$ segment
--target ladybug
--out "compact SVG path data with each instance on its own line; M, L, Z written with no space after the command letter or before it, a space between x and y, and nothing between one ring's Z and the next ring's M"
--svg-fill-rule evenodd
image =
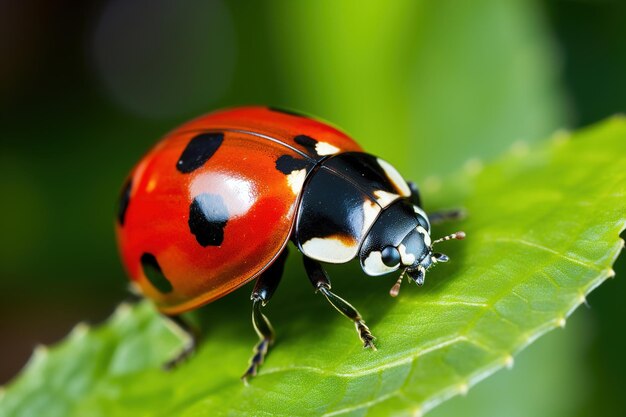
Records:
M406 181L391 164L363 151L357 142L330 125L293 112L264 107L245 107L212 113L186 123L168 134L145 155L130 173L121 193L116 229L122 260L134 287L155 303L158 309L190 334L191 344L168 364L176 365L195 349L197 338L180 315L224 296L252 280L257 280L251 296L253 325L260 339L243 379L254 376L274 339L274 332L262 309L271 298L280 282L288 252L287 243L291 240L303 256L305 270L315 290L320 293L342 314L353 321L364 347L375 349L374 337L358 311L348 302L331 291L331 282L322 263L341 264L358 258L365 274L376 276L399 270L403 272L389 293L396 297L404 274L421 286L424 282L426 270L436 263L448 261L447 255L433 252L432 245L444 240L464 238L462 231L431 242L431 222L459 216L458 210L427 215L422 208L418 191L414 184Z

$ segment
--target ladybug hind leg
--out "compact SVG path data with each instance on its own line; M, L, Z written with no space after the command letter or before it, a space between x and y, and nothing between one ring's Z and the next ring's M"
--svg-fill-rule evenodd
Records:
M440 224L449 221L453 221L462 220L466 215L464 209L451 209L449 210L439 211L427 214L431 224Z
M181 351L174 357L163 365L164 370L170 370L175 368L191 356L195 351L198 344L199 336L198 330L190 325L188 321L185 320L183 316L179 315L171 316L166 316L166 318L175 326L177 330L183 333L188 337L188 341Z
M463 219L467 213L462 209L451 209L436 212L428 214L428 218L431 224L438 224L443 223L447 221L451 221ZM414 182L409 181L407 183L411 192L409 199L415 205L422 208L422 203L420 193L418 188Z
M243 382L247 384L248 379L256 375L259 367L263 362L268 352L270 346L274 342L275 334L269 319L263 314L261 310L271 298L279 284L283 274L284 266L288 253L287 247L268 269L259 277L251 295L252 305L252 320L254 329L259 337L259 341L254 349L254 353L250 361L250 365L242 377Z
M308 276L316 291L322 293L330 304L343 315L353 321L355 325L357 333L363 344L364 348L369 348L377 350L373 342L375 338L368 327L363 320L359 312L347 301L330 291L331 287L331 283L327 273L319 262L305 256L304 259L304 265Z

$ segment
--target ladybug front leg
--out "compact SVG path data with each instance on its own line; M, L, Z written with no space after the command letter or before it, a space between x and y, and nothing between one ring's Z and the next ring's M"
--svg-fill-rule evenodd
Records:
M279 284L283 274L284 266L288 254L288 250L286 247L284 250L274 262L258 279L251 295L251 299L253 303L252 314L252 320L254 328L260 340L254 349L254 354L250 361L250 365L242 377L242 379L246 384L248 379L256 375L259 367L262 364L270 346L274 340L274 331L267 317L261 312L261 308L266 305L272 296Z
M368 327L363 320L359 312L348 302L330 291L331 287L331 283L328 275L320 263L308 257L304 256L304 265L308 276L315 289L323 294L330 304L342 314L354 322L358 334L365 348L377 349L372 341L376 338L371 333Z

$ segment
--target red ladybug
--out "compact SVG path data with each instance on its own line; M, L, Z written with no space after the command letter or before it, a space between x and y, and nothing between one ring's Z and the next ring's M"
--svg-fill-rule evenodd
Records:
M364 272L369 275L382 275L402 268L403 273L391 292L395 297L404 272L419 285L423 285L425 272L434 263L447 261L447 257L432 250L429 219L422 209L417 188L404 180L397 170L384 160L363 152L357 142L333 127L301 115L272 108L248 107L217 112L190 121L167 135L133 169L122 191L116 229L123 262L133 282L143 295L154 301L159 310L188 331L189 327L178 315L226 295L253 279L258 279L252 293L253 323L260 339L244 379L255 374L274 338L272 327L261 309L270 299L280 281L287 253L287 243L291 240L303 254L305 269L314 287L339 311L353 321L364 347L375 348L372 334L356 309L331 291L331 283L321 263L346 263L358 256ZM196 340L191 333L193 344L170 363L174 364L194 350ZM431 215L431 220L455 216L457 211ZM464 237L461 231L438 241Z

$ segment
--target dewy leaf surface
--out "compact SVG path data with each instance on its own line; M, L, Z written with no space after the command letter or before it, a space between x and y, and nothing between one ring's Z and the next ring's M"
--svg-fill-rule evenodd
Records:
M430 182L424 193L429 209L446 205L464 206L470 215L461 223L435 228L435 236L462 228L469 235L465 241L444 243L437 249L448 253L452 262L429 271L424 288L406 285L396 300L386 295L395 277L364 278L350 268L331 268L335 290L358 306L378 339L378 352L363 351L351 325L304 285L305 279L292 258L288 276L267 310L278 332L278 339L260 373L246 388L239 380L255 340L249 324L248 292L244 289L207 307L206 339L197 355L174 372L162 372L159 366L181 343L147 303L121 307L105 325L91 330L79 325L66 341L50 349L39 348L22 374L1 395L0 416L197 416L246 415L269 416L341 415L358 416L414 415L425 412L452 395L467 391L471 386L501 367L512 365L514 355L546 331L565 324L567 316L585 300L585 295L612 274L611 266L624 244L618 235L624 229L626 216L626 121L617 118L569 137L559 135L542 145L528 149L519 146L482 170L477 166L441 182Z

